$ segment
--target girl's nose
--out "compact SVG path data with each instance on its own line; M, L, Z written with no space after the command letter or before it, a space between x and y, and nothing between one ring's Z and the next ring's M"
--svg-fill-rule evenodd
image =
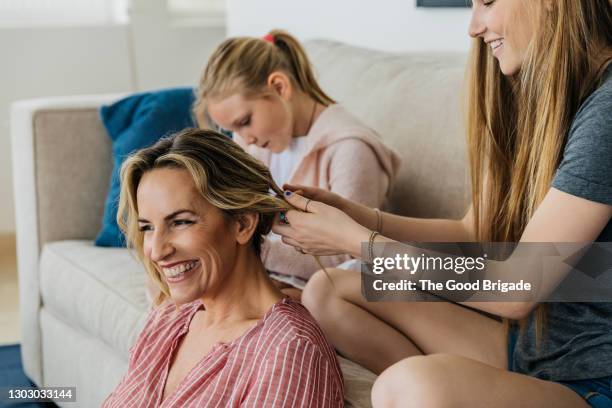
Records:
M478 11L475 7L472 12L472 15L468 29L468 33L472 38L476 38L483 35L486 30L486 26L484 23L482 13Z
M253 136L245 136L246 143L249 145L254 144L257 142L257 138Z

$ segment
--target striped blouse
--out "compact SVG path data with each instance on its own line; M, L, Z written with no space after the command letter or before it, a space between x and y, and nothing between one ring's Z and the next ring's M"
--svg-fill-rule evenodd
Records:
M191 370L174 391L161 400L170 363L180 338L187 333L191 319L203 306L199 300L179 306L178 312L173 304L163 304L150 313L143 329L131 350L128 370L116 388L101 405L105 408L186 407L343 407L343 383L341 371L333 349L326 340L321 330L307 310L298 302L285 298L275 304L257 324L240 337L228 343L219 343Z

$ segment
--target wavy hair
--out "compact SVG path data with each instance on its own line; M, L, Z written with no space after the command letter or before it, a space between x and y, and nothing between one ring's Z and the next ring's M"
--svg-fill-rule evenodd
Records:
M220 210L228 219L235 219L244 213L258 213L259 220L251 241L252 250L259 256L263 239L271 230L276 213L294 208L283 199L283 192L274 182L267 167L247 153L228 137L211 130L187 129L160 140L150 147L137 151L125 160L121 169L121 187L117 218L119 226L126 236L128 247L134 250L148 273L161 290L155 304L159 304L169 297L169 290L160 270L144 255L143 246L144 233L139 230L138 217L137 189L144 174L152 170L162 168L176 168L186 170L191 176L197 190L202 198Z

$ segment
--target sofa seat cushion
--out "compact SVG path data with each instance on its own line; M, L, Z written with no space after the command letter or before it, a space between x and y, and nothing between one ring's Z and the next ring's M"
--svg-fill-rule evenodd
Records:
M95 247L92 241L80 241L74 240L48 243L44 246L40 263L40 281L43 307L73 327L100 339L124 356L128 356L128 351L144 323L148 306L145 291L146 274L144 269L137 259L124 248L109 248Z

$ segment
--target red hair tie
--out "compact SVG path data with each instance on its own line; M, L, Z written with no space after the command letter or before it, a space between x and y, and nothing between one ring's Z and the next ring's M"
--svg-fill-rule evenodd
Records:
M266 34L262 39L267 42L269 42L273 44L275 44L275 39L274 35L270 34Z

